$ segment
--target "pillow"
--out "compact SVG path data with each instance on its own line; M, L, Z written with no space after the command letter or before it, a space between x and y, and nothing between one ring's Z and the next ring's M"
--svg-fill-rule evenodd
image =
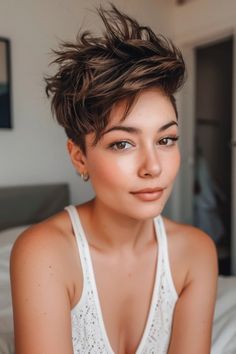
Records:
M0 231L0 295L1 293L0 300L0 333L9 333L13 331L12 307L10 283L9 266L10 253L13 245L18 236L29 226L22 226Z

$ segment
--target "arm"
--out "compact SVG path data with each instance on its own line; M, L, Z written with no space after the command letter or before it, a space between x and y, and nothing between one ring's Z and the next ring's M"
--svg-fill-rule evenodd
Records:
M70 317L70 303L65 278L65 271L63 266L65 263L62 250L63 246L63 242L60 237L56 237L48 228L40 226L36 226L21 235L14 245L11 255L10 264L11 282L14 322L15 342L16 354L50 354L54 353L61 354L72 354L71 328Z
M188 242L188 249L189 269L186 284L176 304L174 315L172 333L168 354L210 354L211 342L212 326L216 296L218 272L217 257L215 245L208 235L197 229L193 228L193 234Z

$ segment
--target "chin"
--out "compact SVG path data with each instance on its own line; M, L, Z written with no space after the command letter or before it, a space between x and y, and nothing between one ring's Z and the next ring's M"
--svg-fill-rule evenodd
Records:
M145 220L152 219L161 214L163 210L164 206L163 203L157 202L147 205L148 204L141 205L137 205L132 208L133 209L129 208L127 211L126 208L124 208L122 209L122 213L126 215L128 217L130 217L137 220Z
M123 204L128 206L128 210L125 206L122 211L127 214L127 215L139 220L144 220L148 219L153 218L161 214L165 206L169 196L170 192L171 191L164 191L166 192L160 199L152 201L139 201L125 204Z
M153 207L152 210L148 210L146 211L140 212L140 218L138 219L143 220L152 219L156 217L162 213L163 209L163 207Z

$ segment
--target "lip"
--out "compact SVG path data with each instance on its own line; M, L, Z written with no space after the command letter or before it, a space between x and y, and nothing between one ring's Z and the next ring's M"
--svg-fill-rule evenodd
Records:
M153 193L162 191L164 188L158 187L156 188L147 188L140 190L132 192L131 192L132 194L147 193Z
M133 195L139 199L143 201L155 201L161 197L163 193L164 188L158 188L152 189L148 188L141 191L136 192L132 192Z

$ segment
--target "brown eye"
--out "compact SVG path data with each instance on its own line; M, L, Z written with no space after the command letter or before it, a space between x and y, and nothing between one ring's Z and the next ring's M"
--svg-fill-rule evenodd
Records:
M161 140L160 143L162 145L167 145L169 139L167 138L165 138Z
M175 142L180 138L177 136L173 137L166 137L160 140L160 145L169 146L175 145Z
M125 148L126 144L126 142L122 141L123 142L119 142L115 144L120 151L121 148L121 150Z
M119 141L114 143L113 143L108 147L111 148L113 150L118 150L122 151L123 150L127 150L129 147L126 146L128 145L132 146L129 142L125 141Z

